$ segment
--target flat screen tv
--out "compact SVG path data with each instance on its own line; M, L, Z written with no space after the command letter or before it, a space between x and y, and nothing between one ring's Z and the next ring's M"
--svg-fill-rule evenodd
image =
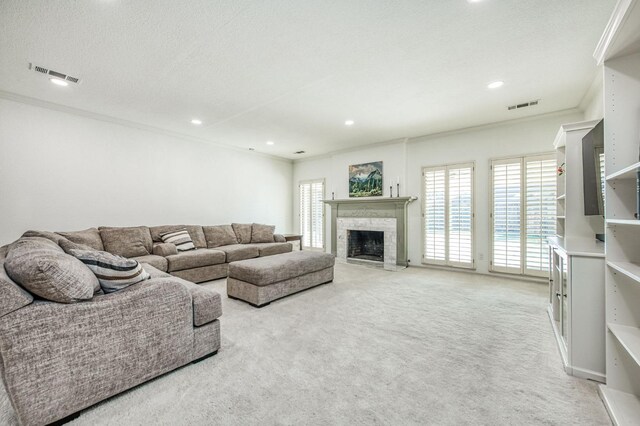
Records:
M604 187L605 183L604 168L604 127L602 119L592 130L583 137L582 142L583 172L584 208L584 214L588 216L600 215L604 217Z

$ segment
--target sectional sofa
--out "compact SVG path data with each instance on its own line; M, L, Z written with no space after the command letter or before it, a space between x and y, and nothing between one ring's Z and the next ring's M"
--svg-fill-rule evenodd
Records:
M265 225L236 224L217 226L100 227L74 232L27 231L19 241L0 248L0 371L3 383L21 425L41 425L60 420L111 396L179 367L216 353L220 346L221 299L219 294L193 283L226 277L230 262L292 251L292 246ZM63 239L140 261L152 278L110 294L101 294L90 286L89 299L71 303L60 303L36 297L12 280L5 265L12 260L12 250L21 245L30 244L33 248L26 251L27 255L36 257L39 251L46 251L56 256L68 256L59 246ZM162 242L161 234L186 227L197 249L178 253L175 245ZM68 277L72 272L58 266L59 273ZM36 263L34 269L41 269L43 265Z

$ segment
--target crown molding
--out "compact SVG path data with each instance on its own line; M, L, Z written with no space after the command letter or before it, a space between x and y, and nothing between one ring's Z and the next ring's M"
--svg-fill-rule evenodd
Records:
M87 118L95 120L123 126L130 128L154 133L187 141L206 144L210 146L215 146L219 148L243 153L247 155L257 156L290 164L294 163L291 159L254 151L248 151L244 149L212 140L193 136L179 132L140 123L90 111L29 97L11 92L0 90L0 99L3 99L29 105Z
M618 38L627 21L632 14L634 8L637 4L637 0L618 0L615 6L611 16L597 45L593 55L598 65L603 64L605 60L611 59L622 50L624 49L624 46L615 46Z

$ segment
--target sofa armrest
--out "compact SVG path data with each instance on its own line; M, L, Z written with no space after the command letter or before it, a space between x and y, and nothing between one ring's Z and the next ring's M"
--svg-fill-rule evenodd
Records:
M152 254L161 256L166 257L172 255L178 254L177 248L174 244L170 243L154 243L153 246Z
M286 242L286 240L284 236L280 234L274 234L274 242L282 242L282 243Z
M222 315L221 298L220 294L215 291L181 278L176 277L172 277L171 280L179 280L191 294L193 306L193 324L198 327L211 322L218 318Z
M182 283L164 278L139 283L118 292L94 297L91 301L71 304L38 301L0 318L0 359L5 386L21 424L48 424L166 372L192 361L194 338L192 299L190 292Z

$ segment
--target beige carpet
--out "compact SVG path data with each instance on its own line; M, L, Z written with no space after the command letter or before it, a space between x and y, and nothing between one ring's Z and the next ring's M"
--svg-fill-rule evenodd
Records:
M518 425L528 424L587 425L611 424L593 383L564 374L545 309L546 286L483 276L412 268L396 273L351 265L337 265L335 282L286 298L261 309L226 298L224 280L205 284L223 293L222 348L217 356L173 372L84 411L72 425L186 424L190 425L357 424ZM0 425L16 423L3 389L0 395Z

